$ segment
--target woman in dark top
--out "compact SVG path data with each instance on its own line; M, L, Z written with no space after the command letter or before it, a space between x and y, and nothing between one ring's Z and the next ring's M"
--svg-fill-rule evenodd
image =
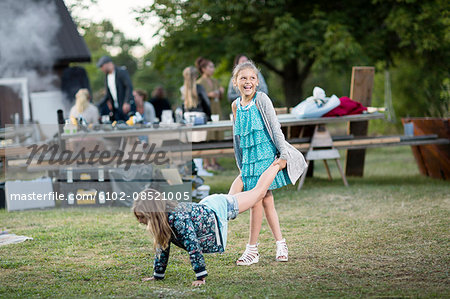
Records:
M165 110L171 110L171 106L168 100L165 95L165 93L163 87L159 86L152 92L152 99L151 97L150 102L154 107L156 116L160 121L161 119L162 111Z

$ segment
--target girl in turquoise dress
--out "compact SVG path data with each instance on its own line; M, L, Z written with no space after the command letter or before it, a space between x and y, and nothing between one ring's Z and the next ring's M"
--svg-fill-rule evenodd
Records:
M288 249L285 241L282 237L278 216L275 208L273 195L270 190L276 189L295 182L298 177L297 173L305 169L303 156L291 146L286 144L277 119L275 115L275 111L270 100L266 94L256 91L258 84L258 69L250 60L236 66L233 72L233 85L240 91L240 96L232 104L233 115L235 120L233 125L234 147L238 166L241 172L240 176L234 181L230 189L230 194L234 194L242 190L246 191L253 189L261 175L270 165L278 164L281 169L270 186L262 202L260 202L251 209L249 242L244 253L237 261L237 265L249 265L259 262L259 257L257 240L261 229L264 210L269 225L275 238L277 247L276 256L276 261L288 261ZM290 172L296 173L293 177ZM299 160L293 162L287 160ZM293 164L287 166L288 162Z

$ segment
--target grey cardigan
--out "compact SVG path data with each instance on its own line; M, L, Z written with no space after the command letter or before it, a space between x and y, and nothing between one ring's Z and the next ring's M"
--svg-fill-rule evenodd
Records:
M261 114L266 128L280 155L279 158L287 161L287 172L292 184L295 184L296 182L306 169L307 165L302 153L296 149L286 141L271 101L269 97L264 92L257 92L255 102L257 107ZM235 127L235 123L233 120L233 143L237 166L238 166L241 171L242 163L242 150L240 147L240 136L234 135ZM234 101L241 100L239 98ZM237 105L233 101L233 105Z

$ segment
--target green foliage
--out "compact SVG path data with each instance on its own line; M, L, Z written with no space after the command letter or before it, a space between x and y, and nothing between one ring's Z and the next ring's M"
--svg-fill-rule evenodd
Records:
M160 35L163 39L160 46L165 49L156 51L155 67L162 72L168 65L179 66L180 70L199 55L206 56L216 61L226 59L229 66L235 54L244 52L269 71L281 78L275 88L269 85L271 95L292 104L309 95L308 77L334 77L322 73L347 73L353 65L374 65L381 61L391 69L406 69L415 68L418 72L412 73L411 82L425 81L429 83L418 84L424 87L427 95L412 113L429 111L442 106L440 96L444 80L448 78L449 44L449 2L444 0L412 1L377 0L371 2L350 0L336 2L324 1L306 2L283 0L259 1L204 1L160 0L142 11L142 21L150 13L159 17L162 23ZM399 89L404 99L410 97L403 86L402 78L393 75L392 86ZM400 116L408 112L404 108L411 105L411 100L397 104ZM326 82L318 82L322 86L327 90ZM279 85L284 88L281 94ZM424 108L423 103L427 103L428 107ZM416 60L421 60L417 66Z
M146 90L150 94L156 87L161 86L165 89L168 98L173 106L176 107L181 105L179 89L183 83L183 79L182 74L179 68L172 67L169 65L162 71L156 68L154 63L155 59L155 54L157 51L158 46L156 46L154 50L143 57L143 66L137 71L133 77L133 83L135 88L140 88Z
M391 70L392 97L397 116L448 115L449 101L448 97L450 50L450 2L443 0L385 0L363 1L348 0L333 2L322 0L311 2L288 0L244 1L240 0L218 1L196 0L158 0L141 10L140 20L144 23L149 15L157 16L162 24L158 33L162 40L137 65L137 61L131 54L130 49L139 44L138 40L129 40L107 21L94 24L79 21L87 43L93 54L94 63L102 54L113 53L118 64L126 65L133 77L134 85L150 92L159 84L165 87L173 104L179 103L179 88L182 84L182 70L193 63L198 56L205 56L216 63L215 76L226 89L230 75L234 56L239 53L245 53L260 66L268 82L270 95L278 106L294 105L311 94L313 86L321 86L328 94L349 95L351 67L355 65L377 65L373 105L384 106L384 68ZM93 64L86 66L94 90L101 90L103 86L103 75ZM229 107L225 100L222 107L228 111Z

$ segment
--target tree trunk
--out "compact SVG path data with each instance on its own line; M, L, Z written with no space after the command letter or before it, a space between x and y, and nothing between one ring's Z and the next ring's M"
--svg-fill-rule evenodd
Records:
M282 73L283 86L285 98L285 102L287 107L293 107L304 99L303 90L303 84L309 74L313 61L308 61L303 68L299 71L299 64L297 59L293 59L284 65Z

